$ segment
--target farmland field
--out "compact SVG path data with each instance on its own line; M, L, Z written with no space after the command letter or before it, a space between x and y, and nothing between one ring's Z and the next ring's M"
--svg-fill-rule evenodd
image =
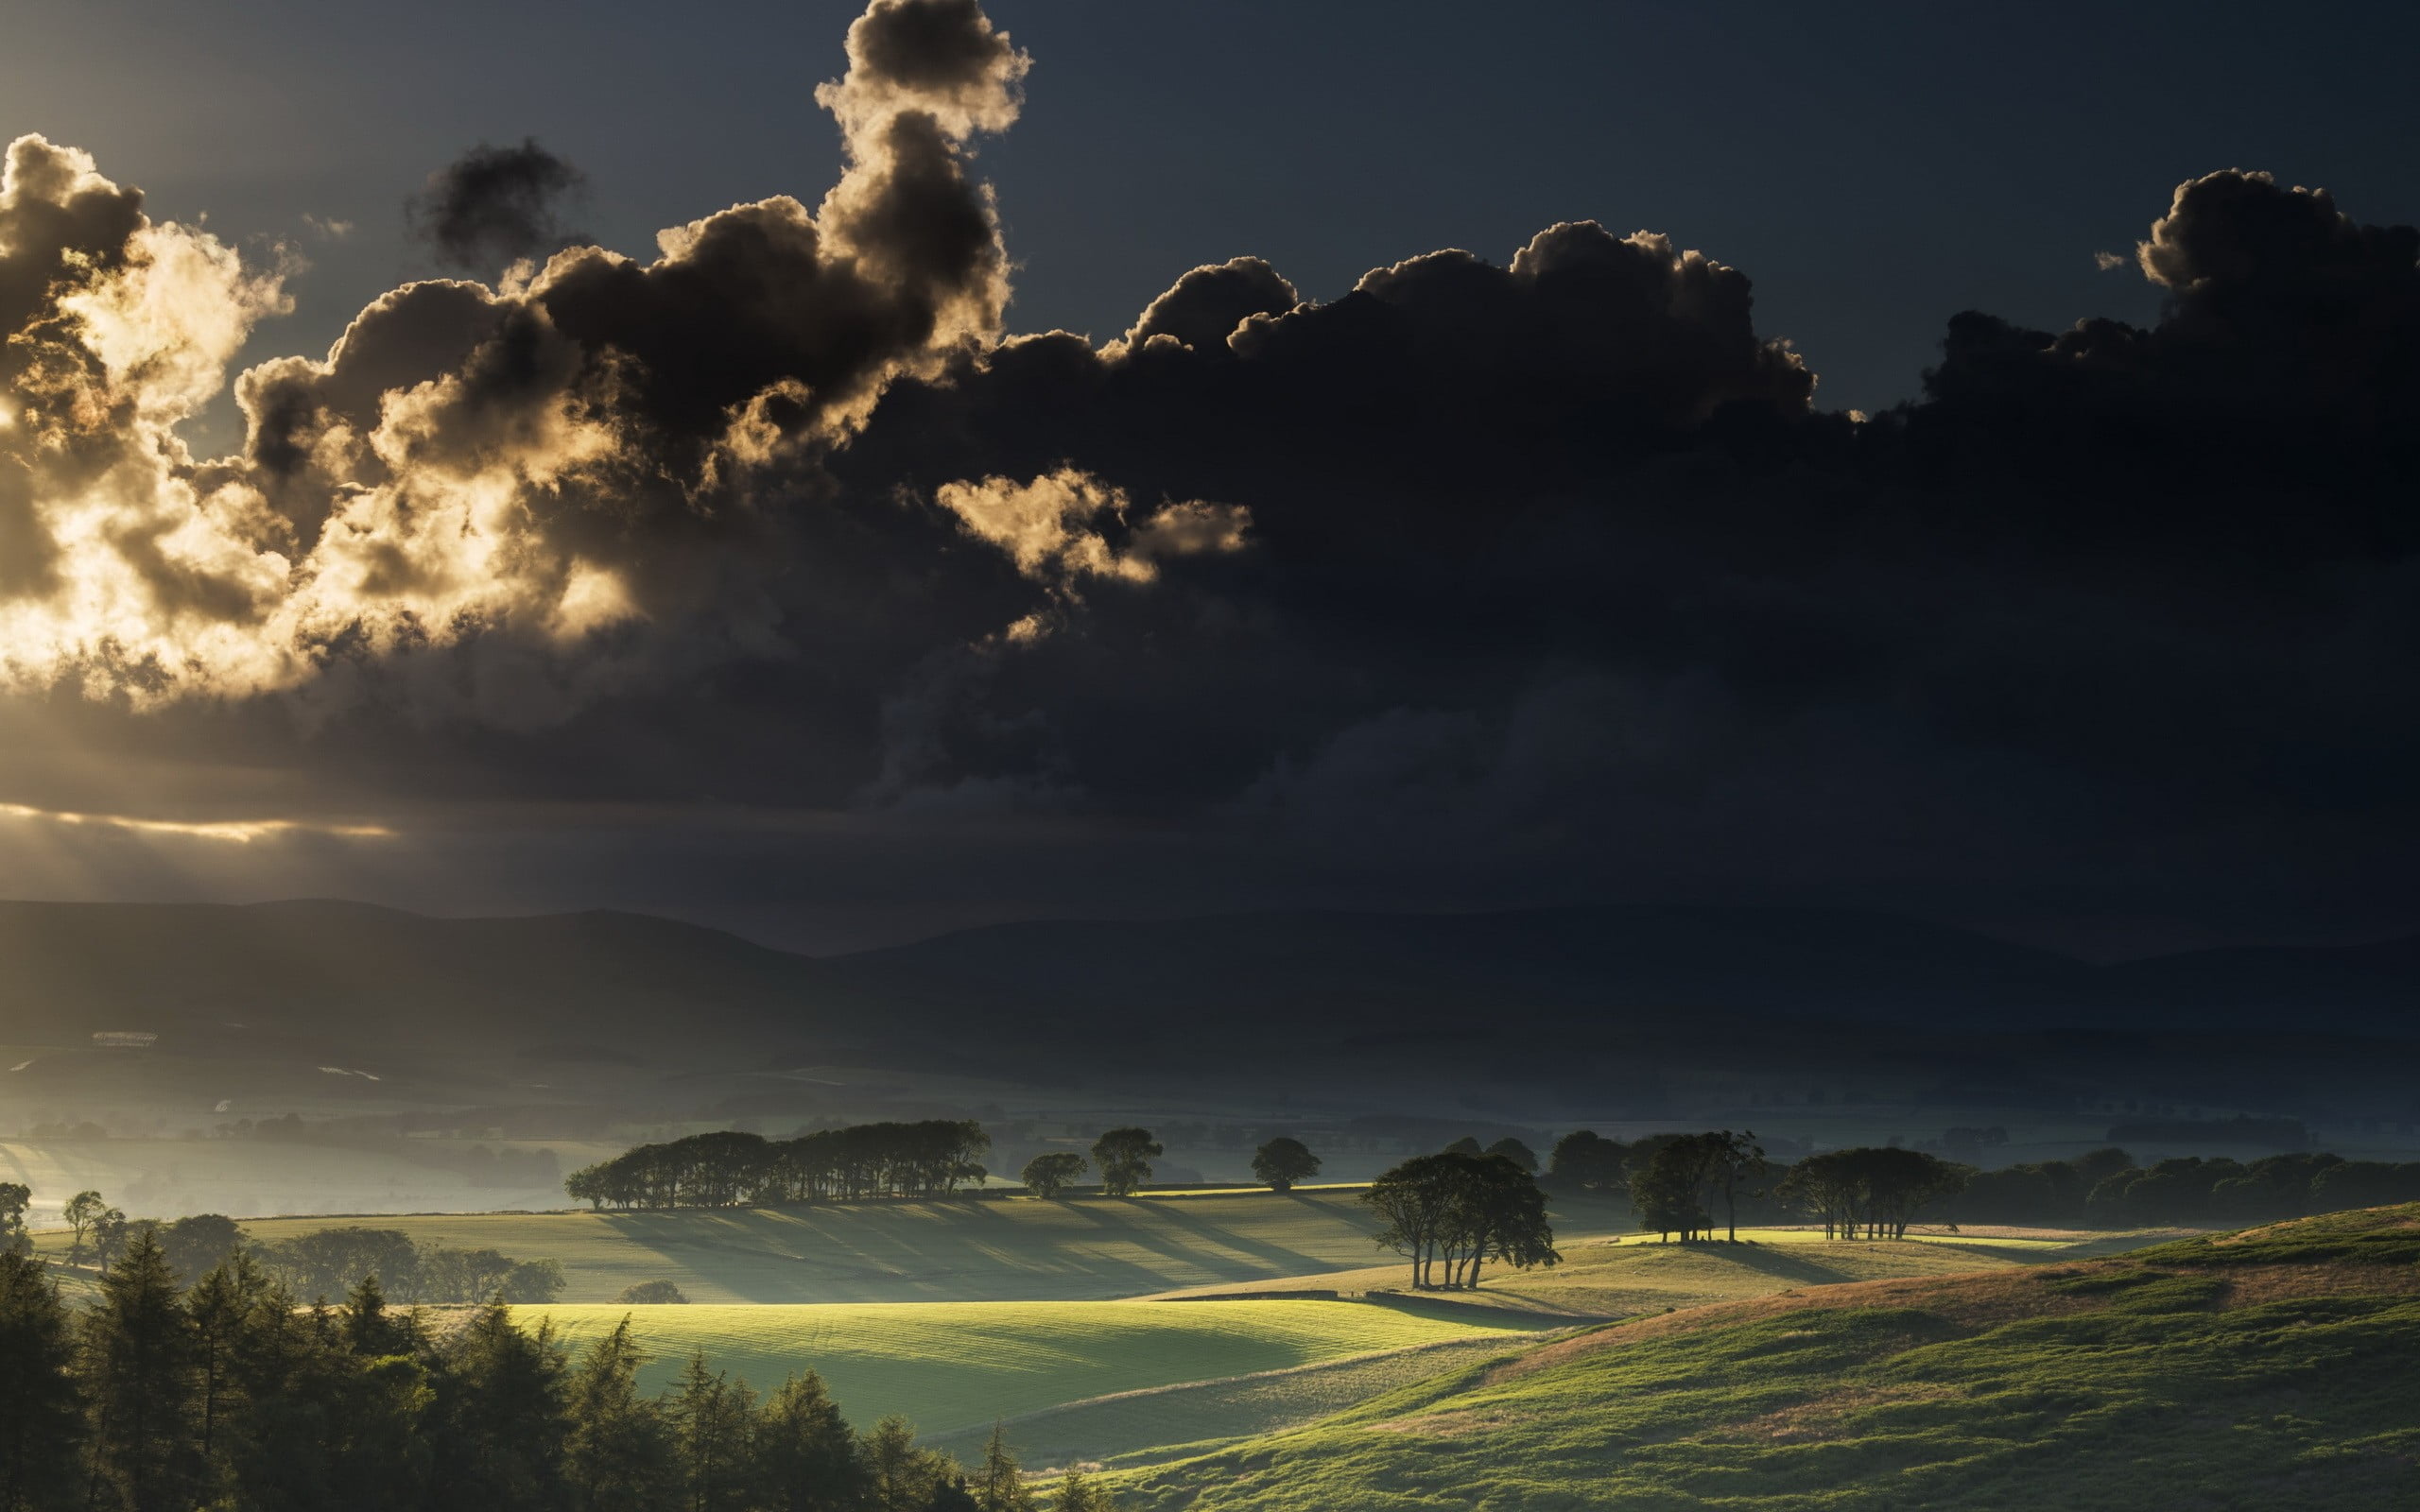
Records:
M609 1302L631 1283L672 1280L694 1303L768 1303L1058 1300L1129 1297L1182 1288L1243 1283L1365 1265L1378 1255L1369 1237L1374 1226L1349 1190L1306 1193L1227 1192L1210 1195L1049 1202L990 1199L660 1213L495 1213L257 1220L246 1226L261 1241L348 1223L401 1229L422 1243L495 1248L514 1257L557 1259L570 1281L563 1302ZM1573 1233L1604 1232L1616 1226L1611 1207L1590 1204L1557 1213Z
M640 1374L644 1389L665 1386L689 1353L702 1349L711 1363L765 1388L810 1366L822 1375L851 1419L864 1425L888 1413L904 1413L928 1432L944 1433L1082 1400L1179 1383L1205 1382L1472 1337L1518 1341L1532 1336L1541 1320L1500 1312L1348 1301L1284 1300L1183 1303L1132 1301L519 1308L521 1321L546 1317L575 1345L631 1316L634 1334L652 1358ZM1197 1438L1179 1412L1153 1416L1135 1446Z
M2129 1512L2147 1506L2386 1506L2408 1495L2420 1428L2411 1407L2410 1362L2420 1349L2420 1206L2338 1214L2077 1263L1821 1287L1613 1325L1392 1392L1312 1425L1117 1477L1119 1495L1147 1512L1290 1512L1303 1507L1353 1507L1358 1512L1720 1505L1731 1509L2070 1506Z

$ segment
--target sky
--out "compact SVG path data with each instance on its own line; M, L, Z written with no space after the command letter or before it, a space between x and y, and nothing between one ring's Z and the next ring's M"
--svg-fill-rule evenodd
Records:
M2370 937L2411 928L2411 455L2415 335L2412 20L2370 7L2075 7L1166 6L891 0L851 5L10 8L0 137L19 137L1 210L0 864L18 896L233 899L332 894L463 914L611 905L682 915L809 949L845 949L994 919L1302 906L1463 908L1635 899L1898 908L2105 956L2226 940Z

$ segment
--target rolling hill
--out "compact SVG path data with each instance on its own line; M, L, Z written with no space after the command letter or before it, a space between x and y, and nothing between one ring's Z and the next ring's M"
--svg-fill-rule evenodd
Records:
M1160 1512L1281 1512L1347 1506L1373 1512L1536 1508L2377 1508L2409 1499L2420 1440L2411 1402L2411 1361L2420 1347L2420 1206L2346 1213L2169 1244L2097 1261L1811 1288L1634 1320L1460 1368L1292 1432L1248 1439L1184 1461L1115 1477L1125 1504Z

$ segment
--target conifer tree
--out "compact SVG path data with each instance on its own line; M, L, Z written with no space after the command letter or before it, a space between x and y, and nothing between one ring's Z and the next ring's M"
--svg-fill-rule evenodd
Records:
M1020 1467L1008 1443L1004 1424L996 1420L985 1447L983 1462L972 1484L974 1499L980 1512L1033 1512L1034 1503L1023 1481Z
M137 1512L182 1508L191 1504L201 1480L194 1326L155 1234L140 1228L100 1278L100 1303L83 1318L85 1388L93 1407L93 1432L88 1458L88 1501L95 1505L117 1504Z
M435 1380L433 1499L440 1505L493 1512L543 1512L562 1505L565 1498L562 1461L567 1423L564 1397L565 1355L548 1322L527 1332L514 1326L508 1307L493 1302L479 1312L442 1355Z
M74 1342L68 1315L37 1260L14 1252L0 1254L0 1512L41 1512L68 1505L77 1488L77 1454L84 1431L74 1370Z
M750 1439L754 1415L754 1397L745 1383L729 1381L724 1373L709 1370L702 1350L690 1357L667 1406L686 1512L735 1512L744 1506L750 1475Z
M755 1496L764 1512L853 1512L863 1504L868 1479L852 1433L817 1372L790 1377L765 1403L754 1431Z
M646 1357L631 1337L627 1314L611 1332L596 1340L582 1356L569 1384L570 1435L566 1448L566 1473L578 1512L648 1512L672 1504L676 1477L671 1440L661 1409L637 1395L636 1375Z
M870 1484L870 1506L876 1512L925 1512L942 1480L942 1464L939 1456L915 1445L913 1425L903 1416L894 1413L880 1419L863 1440L862 1452Z

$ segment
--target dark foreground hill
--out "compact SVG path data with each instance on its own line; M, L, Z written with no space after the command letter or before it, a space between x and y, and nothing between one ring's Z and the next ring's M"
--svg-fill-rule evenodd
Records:
M1436 1378L1298 1432L1229 1445L1200 1458L1120 1477L1124 1503L1154 1512L1426 1512L1443 1506L1495 1508L1972 1509L2370 1509L2409 1504L2420 1478L2420 1414L2414 1411L2411 1361L2420 1355L2420 1205L2323 1217L2067 1265L1824 1287L1625 1322Z

